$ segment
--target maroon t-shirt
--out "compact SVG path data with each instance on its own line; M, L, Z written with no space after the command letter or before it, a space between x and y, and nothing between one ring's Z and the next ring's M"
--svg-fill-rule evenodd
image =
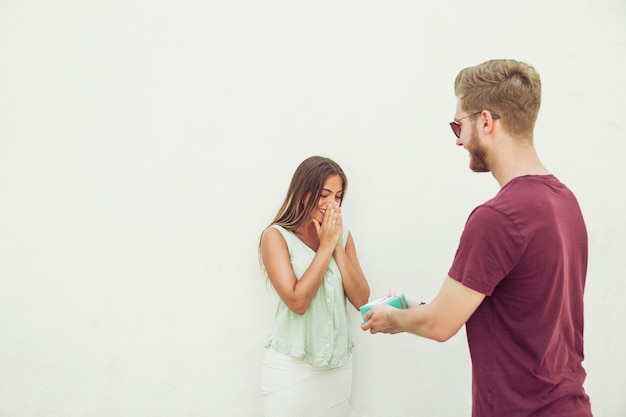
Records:
M465 325L472 360L473 398L472 416L477 417L554 416L591 417L589 399L583 387L586 374L581 364L583 360L583 297L587 265L587 231L577 200L568 188L552 175L518 177L506 184L494 198L474 210L467 220L449 276L466 286L487 296Z

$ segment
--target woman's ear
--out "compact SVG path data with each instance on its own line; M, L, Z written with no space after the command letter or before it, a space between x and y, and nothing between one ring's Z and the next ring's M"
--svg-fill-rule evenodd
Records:
M300 203L303 208L306 207L309 201L311 193L309 191L303 198Z

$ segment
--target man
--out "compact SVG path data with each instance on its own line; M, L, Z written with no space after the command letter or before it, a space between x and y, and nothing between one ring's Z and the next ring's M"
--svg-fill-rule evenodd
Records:
M375 333L408 332L439 341L449 340L465 323L472 364L472 416L477 417L550 416L586 417L592 416L589 398L582 387L586 374L581 364L583 360L583 297L587 265L587 231L577 200L570 190L546 169L540 161L533 145L533 131L541 100L541 79L533 67L515 60L491 60L477 66L463 69L455 79L456 113L451 126L458 144L469 151L471 169L476 172L491 172L501 188L495 197L474 209L467 220L454 260L440 291L431 303L423 305L411 302L405 311L380 304L366 314L362 329Z

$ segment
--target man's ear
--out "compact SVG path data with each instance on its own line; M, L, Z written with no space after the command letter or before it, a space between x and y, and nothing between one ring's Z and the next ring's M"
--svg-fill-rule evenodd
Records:
M480 118L481 117L483 121L483 131L486 135L487 134L491 133L494 127L494 120L490 112L485 110L481 114Z

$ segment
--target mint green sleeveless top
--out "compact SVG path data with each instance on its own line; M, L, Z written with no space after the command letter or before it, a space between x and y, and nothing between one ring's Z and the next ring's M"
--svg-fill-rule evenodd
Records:
M340 367L349 364L353 346L347 302L344 292L341 274L338 266L332 257L322 282L304 315L299 315L290 310L280 298L275 315L275 321L267 340L266 346L279 352L291 355L316 366ZM287 244L292 266L297 279L300 279L313 260L315 252L291 232L278 225L271 225L280 231ZM343 243L344 248L347 240L347 231L343 231Z

